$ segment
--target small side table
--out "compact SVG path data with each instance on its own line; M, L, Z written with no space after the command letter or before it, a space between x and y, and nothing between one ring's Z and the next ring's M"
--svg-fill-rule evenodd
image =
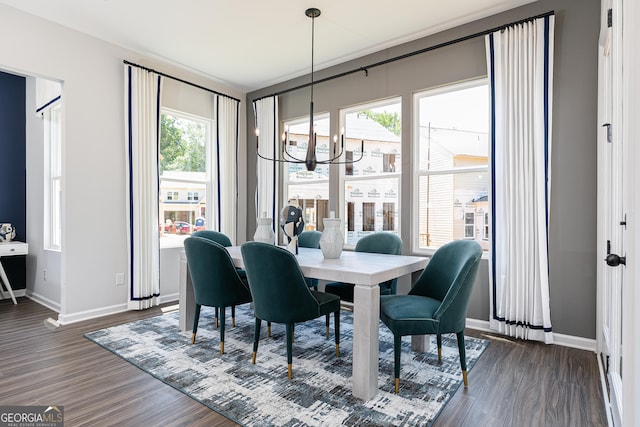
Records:
M15 305L17 303L11 285L3 267L1 261L1 257L20 255L28 255L28 244L24 242L14 241L6 242L0 243L0 277L4 285L9 293ZM4 299L4 292L0 284L0 293Z

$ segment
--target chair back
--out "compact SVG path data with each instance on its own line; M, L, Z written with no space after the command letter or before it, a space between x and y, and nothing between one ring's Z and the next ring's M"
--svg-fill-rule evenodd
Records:
M323 233L313 230L305 231L301 233L298 237L298 243L299 247L313 248L318 249L320 248L320 239Z
M419 279L409 293L411 295L419 295L429 297L442 302L432 317L440 321L440 329L441 333L458 332L464 329L467 309L482 253L482 248L477 242L470 240L458 240L446 244L436 250Z
M201 230L193 233L191 237L199 237L207 239L215 242L225 247L229 247L232 246L232 242L230 240L228 236L223 233L217 231L211 230Z
M309 289L305 281L295 256L285 249L269 244L261 242L247 242L240 246L251 292L253 297L255 314L259 319L280 323L294 323L314 319L320 315L318 302Z
M355 249L356 252L363 252L398 255L401 255L402 251L402 240L398 235L387 232L377 232L365 236L358 240ZM397 293L397 278L381 283L380 286L381 295Z
M185 239L184 244L186 256L194 292L195 303L201 305L221 307L234 305L243 300L250 299L250 291L239 276L232 260L225 247L211 240L201 237L193 236Z

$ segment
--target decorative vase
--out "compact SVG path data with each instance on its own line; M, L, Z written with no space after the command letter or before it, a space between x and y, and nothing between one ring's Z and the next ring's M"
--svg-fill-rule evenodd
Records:
M342 220L339 218L323 218L324 230L320 239L320 245L324 258L331 259L336 259L340 257L344 244L344 236L342 230Z
M272 227L272 219L266 216L257 219L258 225L253 237L255 242L256 241L271 244L275 244L275 235L274 231Z

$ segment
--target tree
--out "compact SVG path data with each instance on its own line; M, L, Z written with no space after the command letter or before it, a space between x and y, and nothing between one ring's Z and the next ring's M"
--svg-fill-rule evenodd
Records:
M360 112L371 119L376 121L397 136L399 136L401 131L401 123L397 112L375 112L371 110L365 110Z
M161 175L165 171L179 171L202 172L206 171L206 150L205 146L206 130L205 125L191 120L179 118L164 113L161 117L160 144L160 171Z

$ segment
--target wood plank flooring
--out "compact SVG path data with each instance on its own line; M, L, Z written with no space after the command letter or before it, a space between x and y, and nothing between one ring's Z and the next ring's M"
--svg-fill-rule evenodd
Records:
M64 405L66 426L236 426L236 424L84 338L83 333L160 314L159 308L138 312L128 312L63 326L53 331L43 325L47 317L57 318L55 313L26 298L19 298L16 306L9 300L0 300L0 405ZM513 340L468 329L467 335L491 339L491 343L469 375L469 389L461 387L439 416L434 426L506 426L606 426L607 422L595 354L587 351Z

